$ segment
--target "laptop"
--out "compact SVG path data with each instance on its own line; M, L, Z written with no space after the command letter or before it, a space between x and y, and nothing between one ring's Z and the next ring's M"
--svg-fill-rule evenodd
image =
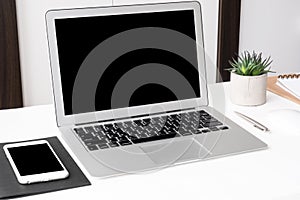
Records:
M185 163L215 158L257 150L265 149L267 145L208 105L208 95L206 79L205 56L200 3L196 2L170 3L142 5L55 10L48 11L46 15L49 48L57 124L63 138L80 161L90 174L95 177L106 177L124 174L139 173Z

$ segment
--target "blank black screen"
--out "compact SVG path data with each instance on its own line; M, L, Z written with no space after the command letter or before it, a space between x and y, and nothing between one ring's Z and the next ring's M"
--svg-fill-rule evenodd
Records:
M169 29L181 33L196 41L194 14L194 10L184 10L180 11L173 11L149 13L145 13L103 16L56 19L55 22L60 70L65 114L67 115L105 110L156 103L167 102L200 97L199 71L184 58L169 51L157 48L144 48L129 52L119 57L108 66L102 66L99 64L99 68L106 68L103 74L99 79L97 90L91 100L95 102L95 108L89 109L82 103L81 108L77 111L71 108L75 101L71 98L74 91L74 83L79 70L84 61L93 49L104 41L122 32L139 28L153 27ZM117 84L123 76L139 66L147 63L162 64L167 66L172 70L178 72L191 86L196 95L187 95L177 98L173 89L155 81L145 85L140 85L134 92L129 100L129 105L127 105L128 99L120 98L118 100L121 106L114 106L111 102L113 92ZM173 85L180 90L184 90L184 88L176 85L180 81L173 81ZM195 58L197 53L195 45L191 50L190 54L193 54ZM107 54L98 55L99 60L106 60ZM86 90L91 89L86 86ZM82 99L87 98L82 95ZM137 42L133 39L132 43ZM170 78L166 75L165 79ZM176 43L181 41L172 41Z
M18 147L8 148L8 150L21 176L31 175L45 173L50 172L61 171L64 169L63 168L56 158L47 144L40 144L36 145L24 146Z

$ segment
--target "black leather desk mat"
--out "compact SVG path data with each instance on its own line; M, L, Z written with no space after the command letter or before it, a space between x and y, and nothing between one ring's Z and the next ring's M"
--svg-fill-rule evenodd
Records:
M20 197L25 196L44 193L61 190L84 186L90 185L91 184L74 161L58 139L57 137L53 137L49 138L43 138L43 140L47 140L63 163L69 173L69 177L65 179L42 183L37 183L26 185L19 184L9 162L7 159L3 149L4 144L0 144L0 199Z

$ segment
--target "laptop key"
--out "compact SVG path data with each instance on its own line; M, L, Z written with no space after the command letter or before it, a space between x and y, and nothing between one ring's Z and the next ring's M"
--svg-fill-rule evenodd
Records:
M197 112L202 116L209 116L209 114L203 110L201 110Z
M84 143L88 146L92 145L96 145L102 142L99 140L91 140L89 141L84 141Z
M200 131L202 131L202 133L207 133L211 131L208 129L204 129Z
M112 137L114 138L110 138L109 141L113 142L117 142L118 140L118 138L116 137Z
M99 149L98 148L96 145L89 145L91 146L87 146L90 151L94 151Z
M81 138L89 137L85 135L87 134L85 133L78 133L77 135Z
M85 132L83 128L74 128L74 131L78 134L85 134Z
M128 140L122 140L118 142L120 143L119 144L122 146L131 145L132 143Z
M109 146L113 148L114 147L118 147L120 145L114 142L111 142L107 144L109 145Z
M212 122L203 124L203 127L207 128L208 127L213 127L223 125L221 122L217 121L218 122Z
M106 144L98 144L98 147L101 149L106 149L110 147Z
M219 121L213 118L211 119L205 120L202 122L207 123L214 123Z
M212 131L217 131L220 130L216 127L210 127L209 129Z
M85 129L87 133L94 133L95 132L95 128L94 130L93 126L88 126L90 127L84 127L84 129Z
M101 125L95 125L94 128L96 131L101 131L102 130Z
M192 133L188 132L183 132L179 134L183 135L181 136L185 136L192 135Z
M225 126L221 127L218 128L221 130L226 130L230 128L226 126Z
M85 134L83 135L79 135L82 140L84 141L93 140L95 138L97 138L91 134Z
M177 136L179 134L174 133L171 133L162 135L161 134L157 136L147 137L149 138L142 138L136 139L132 142L135 144L141 143L154 141L159 140L173 138Z

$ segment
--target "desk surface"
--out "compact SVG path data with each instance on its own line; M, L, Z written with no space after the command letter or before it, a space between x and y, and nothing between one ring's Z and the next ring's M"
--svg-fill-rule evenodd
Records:
M92 183L92 186L39 195L25 198L26 199L66 199L72 197L78 199L146 199L203 199L208 200L212 199L233 200L258 199L293 200L300 199L300 133L291 133L272 128L274 124L268 120L268 113L279 108L290 108L300 110L300 106L296 104L270 93L267 94L267 103L261 106L253 107L243 107L230 104L228 96L229 83L209 85L210 97L210 104L269 145L269 149L261 151L199 162L176 166L162 170L140 174L122 176L106 179L96 179L89 176L73 154L69 151ZM61 137L56 125L53 105L45 105L0 111L0 142L7 142L40 138L51 136L58 136L67 149L70 150ZM263 133L235 115L232 110L237 110L254 118L272 129L270 133Z

